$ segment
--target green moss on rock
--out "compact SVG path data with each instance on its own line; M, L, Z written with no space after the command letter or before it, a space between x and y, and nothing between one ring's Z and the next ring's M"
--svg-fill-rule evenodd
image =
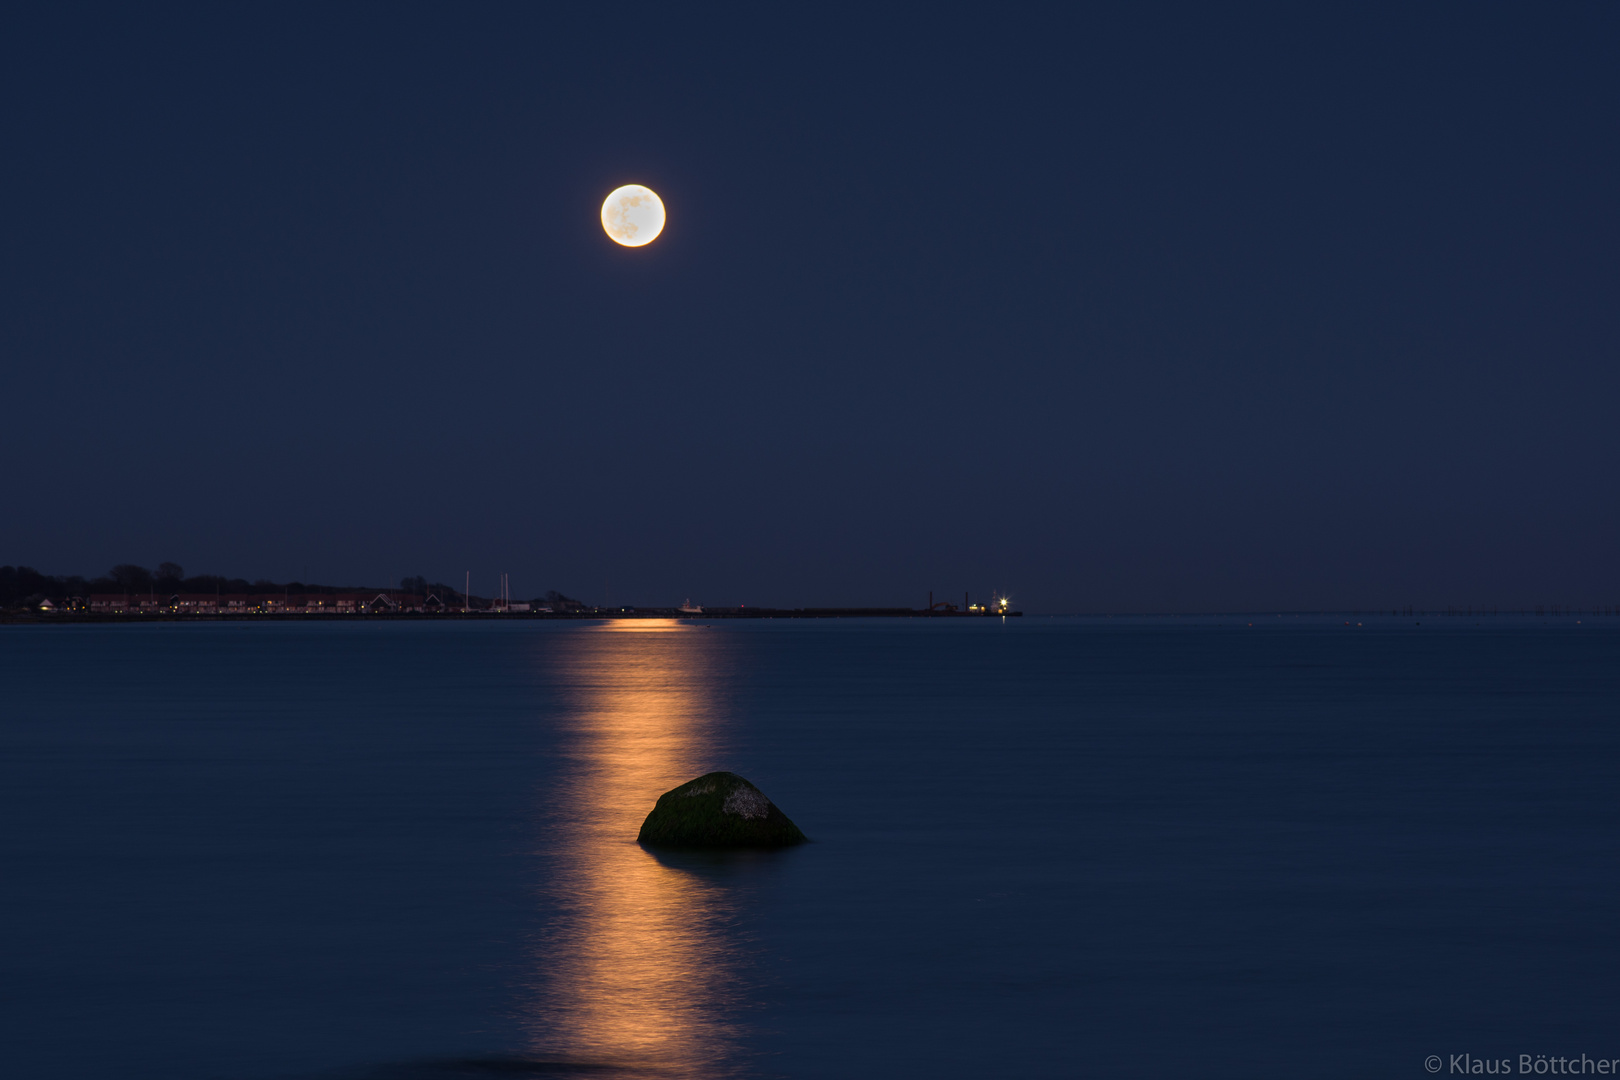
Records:
M662 795L641 826L638 842L649 847L682 848L778 848L807 842L804 833L752 783L732 772L709 772Z

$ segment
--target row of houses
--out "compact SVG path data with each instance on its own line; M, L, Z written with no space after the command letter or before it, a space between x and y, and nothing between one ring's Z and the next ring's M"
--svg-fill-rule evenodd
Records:
M436 613L463 609L458 597L447 599L434 594L425 595L395 592L350 592L330 594L147 594L93 594L87 599L90 612L112 614L140 613L147 614L351 614ZM531 605L514 603L503 607L512 611L529 611Z

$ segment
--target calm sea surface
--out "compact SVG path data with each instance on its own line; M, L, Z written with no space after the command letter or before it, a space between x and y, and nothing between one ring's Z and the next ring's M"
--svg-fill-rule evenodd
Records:
M1269 618L555 624L251 623L0 628L0 1075L30 1078L437 1080L503 1076L842 1077L1424 1077L1427 1054L1490 1059L1620 1053L1620 619ZM714 768L747 775L818 842L780 854L655 858L633 840L659 793Z

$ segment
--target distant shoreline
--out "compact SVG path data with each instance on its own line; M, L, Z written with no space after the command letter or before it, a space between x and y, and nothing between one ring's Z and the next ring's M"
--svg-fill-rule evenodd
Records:
M286 612L181 613L168 611L111 613L76 611L41 612L12 610L0 613L0 625L98 624L103 625L139 625L159 623L280 622L345 623L359 621L413 622L478 621L581 621L670 619L694 622L729 620L875 618L966 619L1024 617L1024 611L989 613L896 608L820 608L782 609L762 608L717 608L694 612L671 608L588 609L564 612L531 612L492 610L448 611L441 613L403 612L312 613ZM1072 613L1049 616L1096 619L1259 618L1292 618L1471 619L1505 617L1538 618L1620 618L1620 608L1560 608L1491 610L1445 609L1423 610L1359 610L1184 612L1169 613L1117 612Z
M814 619L837 618L872 618L970 619L1023 617L1022 610L988 613L895 608L816 608L794 609L754 608L717 608L694 612L671 608L621 608L557 612L513 612L498 610L447 611L440 613L404 612L253 612L237 613L126 612L112 613L74 611L50 612L11 612L0 615L0 624L39 624L72 623L120 624L266 621L273 622L302 621L327 622L376 621L432 622L472 620L487 621L597 621L607 619L680 619L689 621L782 618Z

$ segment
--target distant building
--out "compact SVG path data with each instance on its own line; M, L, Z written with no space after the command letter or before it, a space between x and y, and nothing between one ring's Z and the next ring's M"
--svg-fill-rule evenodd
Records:
M180 614L213 615L278 614L282 615L386 613L416 612L445 610L447 605L439 598L410 593L368 592L284 594L149 594L144 595L123 593L91 594L87 602L80 599L74 606L105 614Z

